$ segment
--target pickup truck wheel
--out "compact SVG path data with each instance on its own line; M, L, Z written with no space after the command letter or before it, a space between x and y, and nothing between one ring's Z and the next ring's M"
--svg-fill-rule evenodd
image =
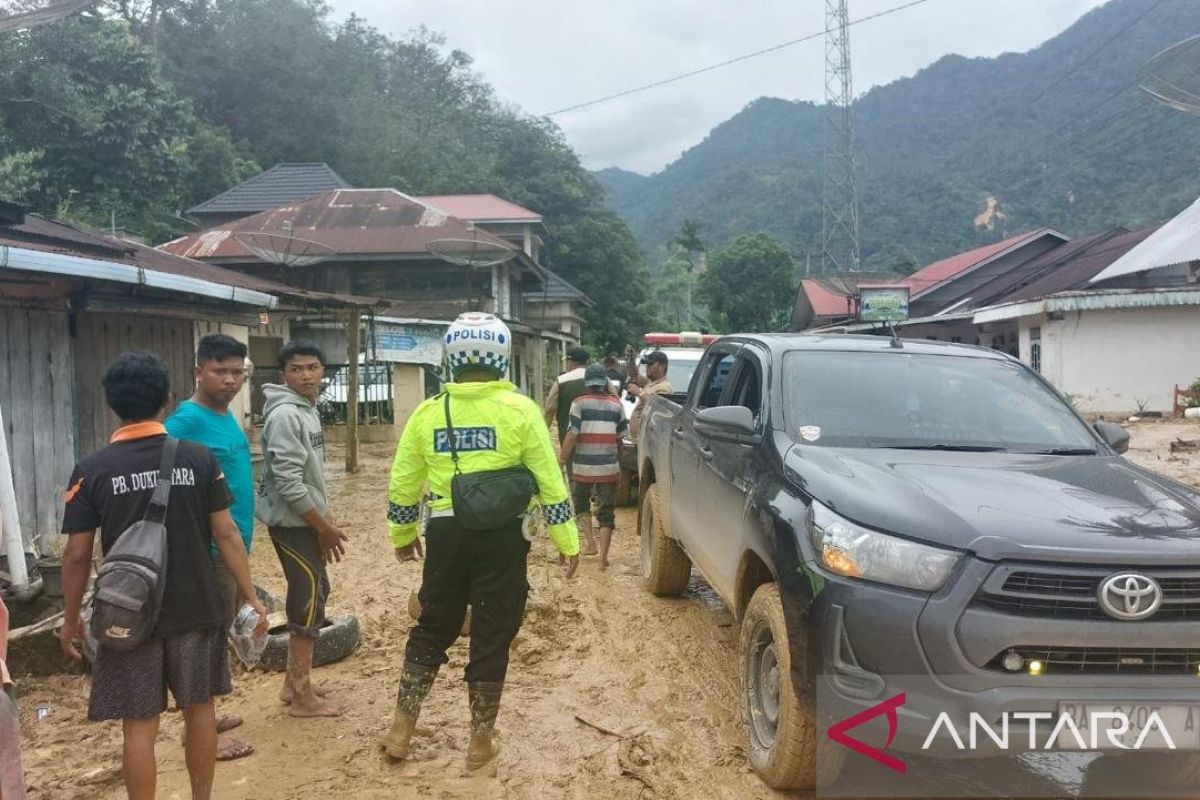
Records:
M748 743L748 755L752 767L767 784L776 789L814 789L819 775L826 781L832 781L840 771L844 758L844 749L823 746L812 711L815 705L811 700L797 695L790 676L790 643L777 584L767 583L756 590L744 614L740 635L742 717Z
M676 541L666 536L665 521L662 515L657 486L652 484L646 491L642 501L639 530L641 541L642 573L649 591L656 596L679 596L687 587L691 572L691 560Z

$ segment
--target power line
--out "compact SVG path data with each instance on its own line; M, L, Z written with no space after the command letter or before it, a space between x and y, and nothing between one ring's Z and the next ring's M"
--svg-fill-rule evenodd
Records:
M720 62L616 93L549 112L543 116L552 117L590 107L650 90L741 62L826 36L826 30L818 32ZM911 1L849 22L848 25L855 25L890 15L925 3L929 0L911 0Z
M1065 138L1056 145L1049 146L1043 157L1048 158L1073 146L1080 144L1105 130L1119 120L1133 113L1146 110L1150 104L1143 98L1139 98L1127 107L1099 120L1079 134Z
M1164 0L1155 0L1154 3L1108 38L1098 47L1076 62L1065 72L1061 74L1047 86L1031 101L1031 105L1037 102L1041 99L1070 75L1074 73L1077 69L1105 50L1108 46L1159 6Z
M1098 147L1079 152L1066 162L1065 166L1072 167L1082 166L1101 155L1140 139L1153 132L1164 134L1173 134L1181 132L1187 124L1192 124L1193 120L1183 114L1174 114L1165 118L1152 118L1139 125L1130 126L1117 137L1100 143Z
M1084 121L1096 111L1108 104L1137 85L1136 80L1124 86L1098 103L1079 114L1072 117L1049 133L1045 138L1051 142L1056 138L1058 134L1078 123Z

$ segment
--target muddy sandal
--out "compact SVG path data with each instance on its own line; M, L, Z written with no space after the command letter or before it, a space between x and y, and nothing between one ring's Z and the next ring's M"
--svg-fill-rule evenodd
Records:
M227 715L217 718L216 728L218 733L225 733L242 725L243 721L241 717L236 715Z
M246 757L251 755L256 751L252 745L230 738L223 745L219 745L216 756L216 761L230 761Z

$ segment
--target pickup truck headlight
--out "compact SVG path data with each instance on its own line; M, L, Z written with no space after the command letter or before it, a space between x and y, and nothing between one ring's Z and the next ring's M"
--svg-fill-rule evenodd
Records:
M841 517L815 500L809 510L810 535L819 560L825 568L836 574L925 591L935 591L943 585L960 557L957 553L925 545L863 528Z

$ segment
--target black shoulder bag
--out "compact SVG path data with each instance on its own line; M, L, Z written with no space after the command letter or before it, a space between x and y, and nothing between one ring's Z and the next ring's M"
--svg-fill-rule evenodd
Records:
M461 471L455 433L450 410L450 397L448 391L444 396L447 439L455 472L451 482L451 496L455 520L464 529L475 531L494 530L524 514L538 488L536 481L525 465L465 474Z
M167 532L165 525L179 440L168 435L164 441L157 483L144 517L123 531L103 559L96 578L91 621L92 633L99 644L117 651L128 651L136 648L151 638L163 604L168 557Z

